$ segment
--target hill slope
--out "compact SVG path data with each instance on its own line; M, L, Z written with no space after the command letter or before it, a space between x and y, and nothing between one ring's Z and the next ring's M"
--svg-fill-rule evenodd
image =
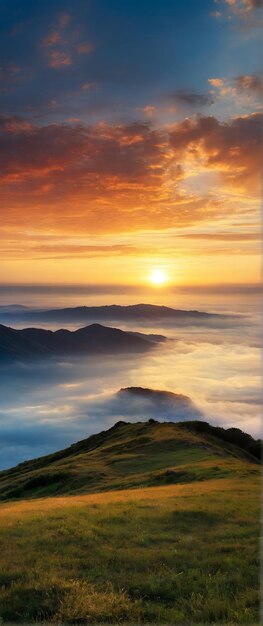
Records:
M228 432L200 421L175 423L167 422L159 423L153 420L134 424L119 422L107 431L103 431L54 454L23 463L14 468L0 473L0 499L21 499L53 495L96 492L107 490L174 483L183 483L218 478L255 474L259 472L258 460L245 450L222 437L221 431Z
M68 355L78 355L116 353L145 352L153 347L159 341L165 340L162 336L146 335L126 332L119 329L107 327L97 324L93 324L86 327L73 331L63 329L56 331L45 330L38 328L27 328L19 330L0 325L0 360L10 360L34 358L40 358L49 356Z

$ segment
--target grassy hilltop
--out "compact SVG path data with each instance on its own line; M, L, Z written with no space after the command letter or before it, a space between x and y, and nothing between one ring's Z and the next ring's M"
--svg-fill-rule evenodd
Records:
M52 455L28 462L0 474L0 490L2 501L0 505L0 616L4 622L98 623L219 624L259 624L259 529L260 511L259 500L260 480L258 460L245 449L221 437L231 437L202 422L162 423L152 421L138 424L119 423L110 429Z
M199 421L172 423L160 423L152 420L135 424L120 422L108 430L92 436L56 453L23 463L14 468L0 472L0 499L13 499L39 497L53 495L83 493L141 486L152 486L175 483L186 483L214 478L250 476L258 472L258 459L248 451L252 446L241 447L233 443L233 437L224 438L233 430L242 434L238 429L227 429L215 428L204 422ZM248 435L243 434L252 444L256 442Z

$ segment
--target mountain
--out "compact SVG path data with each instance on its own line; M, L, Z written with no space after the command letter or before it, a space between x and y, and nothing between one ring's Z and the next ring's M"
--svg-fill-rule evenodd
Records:
M151 417L164 421L170 420L175 421L202 419L203 415L188 396L171 392L164 390L159 390L140 387L129 387L121 389L114 397L115 401L114 405L118 411L119 415L128 416L137 411L137 416L146 419Z
M153 347L159 341L158 337L143 335L138 336L134 333L125 332L119 329L103 326L99 324L93 324L72 332L68 330L63 329L56 331L45 330L38 328L29 328L18 330L0 325L0 361L13 360L22 360L32 358L39 358L51 356L70 355L88 355L127 353L145 352Z
M233 318L236 316L227 316L218 314L203 312L196 310L183 310L175 309L165 306L160 306L148 304L138 304L126 306L117 305L99 306L82 306L78 307L47 310L29 310L17 312L10 311L8 317L6 312L0 315L0 319L6 323L6 319L10 323L25 321L36 322L70 322L74 323L90 321L97 322L108 320L116 322L121 321L125 321L129 322L136 321L145 321L158 322L163 321L178 322L183 321L205 323L208 321L213 321L219 323L224 320Z
M218 478L248 476L259 473L259 459L248 450L249 445L257 444L251 436L236 429L225 429L214 427L205 422L195 421L173 423L169 422L160 423L150 418L149 422L129 423L120 421L108 430L91 436L61 451L30 461L24 462L11 469L0 472L0 500L25 499L53 495L83 493L176 483L187 483ZM238 445L243 438L247 440L247 449Z
M0 314L3 313L7 313L12 312L10 313L16 312L25 311L29 308L27 306L18 304L9 304L5 305L0 305Z

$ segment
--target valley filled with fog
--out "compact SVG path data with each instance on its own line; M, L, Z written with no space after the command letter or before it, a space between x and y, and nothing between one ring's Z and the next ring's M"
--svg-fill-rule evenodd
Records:
M226 305L226 312L237 313L236 317L215 319L201 322L182 319L178 322L153 323L148 320L118 323L118 327L123 330L162 334L169 338L166 342L157 344L146 354L89 355L85 357L62 357L23 362L1 363L0 390L1 400L0 417L1 433L0 437L1 469L9 467L27 459L47 454L109 427L119 420L134 422L150 419L169 420L203 419L213 424L227 427L236 426L256 437L260 436L261 393L260 388L260 338L257 306L240 307L232 301ZM169 391L189 397L189 405L174 407L159 406L153 398L125 397L119 393L120 388L139 387ZM42 323L41 328L61 328L59 324ZM26 326L17 320L16 328ZM69 327L73 330L79 326L72 323ZM117 326L107 321L104 326ZM220 313L225 312L220 304Z

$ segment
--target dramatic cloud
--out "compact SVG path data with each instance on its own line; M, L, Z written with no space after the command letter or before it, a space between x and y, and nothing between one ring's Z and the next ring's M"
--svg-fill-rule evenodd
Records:
M161 131L152 129L149 124L136 123L111 127L103 123L95 127L90 127L79 124L74 126L60 124L41 127L31 125L18 118L2 117L0 121L1 128L2 150L0 156L2 171L1 181L4 195L13 202L24 203L24 193L36 204L56 203L55 209L49 206L46 214L39 219L61 219L55 216L60 212L60 201L64 221L70 213L72 224L75 218L76 204L81 226L89 219L89 225L101 228L102 224L97 221L97 214L101 214L106 225L130 228L132 222L150 224L154 211L159 222L160 208L159 203L168 200L168 192L162 185L169 162L165 150L167 142ZM142 209L148 202L152 202L151 214L142 215ZM180 179L181 169L173 165L174 180ZM166 209L166 225L171 218L171 210L168 205ZM189 204L189 199L180 198L183 216L185 202ZM198 212L198 200L192 202ZM28 215L32 214L29 206Z
M111 126L105 123L89 126L82 123L39 126L19 117L0 116L1 147L0 152L0 177L1 195L6 210L3 224L23 227L26 223L49 228L77 231L125 231L149 228L165 229L192 223L219 215L224 209L217 194L211 195L205 190L199 194L183 188L189 176L210 171L222 177L233 193L248 190L250 195L258 192L261 161L261 143L260 138L262 117L259 113L233 119L226 123L220 122L214 117L189 118L166 129L156 128L149 122L136 122Z
M57 124L42 127L30 124L21 118L2 116L0 120L0 128L3 142L1 163L3 174L20 174L23 178L23 170L27 174L28 170L41 174L41 169L45 174L47 168L61 170L66 168L69 163L74 164L75 168L79 168L79 173L93 173L113 175L118 175L128 180L142 178L146 173L151 174L148 170L160 170L159 162L163 153L162 136L158 131L152 130L149 125L141 123L111 127L103 123L95 127L91 127L80 124L74 126L63 124Z
M263 115L259 113L236 118L224 123L211 116L207 117L200 117L195 120L187 119L180 124L176 125L170 136L172 146L176 155L186 154L191 160L199 162L206 168L220 173L228 184L233 185L241 189L247 189L251 195L260 191L260 178L262 163L262 125Z

